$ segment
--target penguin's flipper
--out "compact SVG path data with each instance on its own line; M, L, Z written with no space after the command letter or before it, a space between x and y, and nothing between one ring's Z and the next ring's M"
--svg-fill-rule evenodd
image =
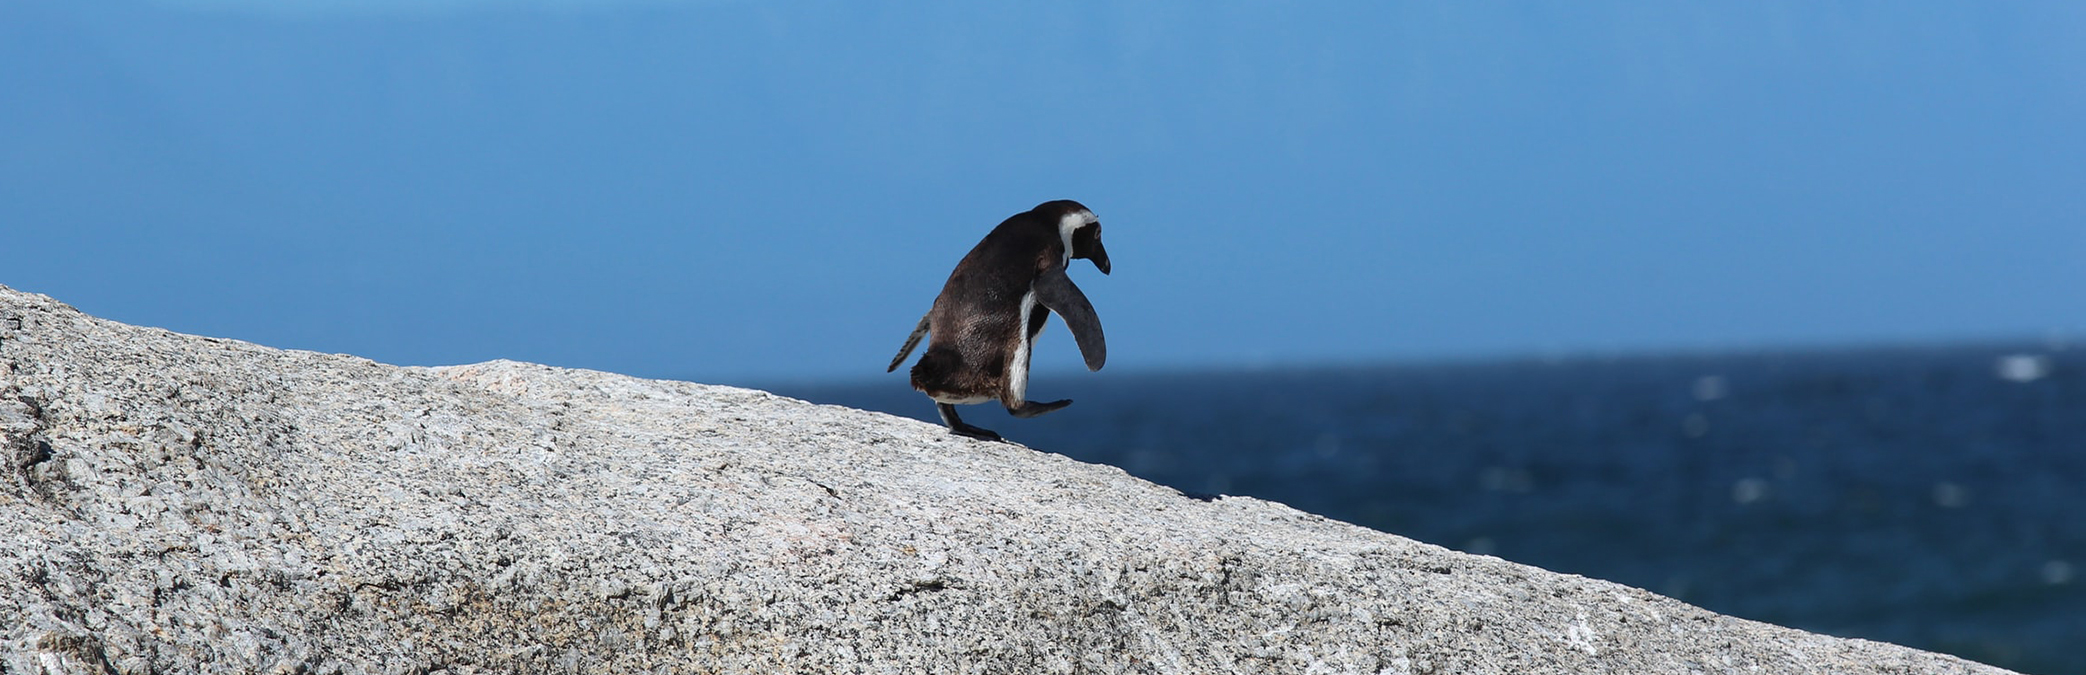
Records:
M916 347L924 335L929 331L932 311L921 319L916 328L904 344L900 351L887 368L887 372L892 372L905 360Z
M1089 370L1096 371L1102 368L1106 359L1106 346L1101 324L1089 301L1066 274L1063 266L1041 273L1032 286L1039 302L1061 316L1072 333Z

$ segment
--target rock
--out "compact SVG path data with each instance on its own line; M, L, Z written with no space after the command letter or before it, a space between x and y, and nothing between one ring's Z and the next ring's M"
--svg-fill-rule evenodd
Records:
M631 673L1356 673L1705 672L1965 673L2004 671L1888 644L1823 636L1714 614L1646 591L1452 551L1242 497L1199 500L1104 467L1022 447L960 439L931 424L738 389L500 361L445 368L393 367L350 356L286 351L98 320L48 298L0 287L0 525L11 541L0 554L0 673Z

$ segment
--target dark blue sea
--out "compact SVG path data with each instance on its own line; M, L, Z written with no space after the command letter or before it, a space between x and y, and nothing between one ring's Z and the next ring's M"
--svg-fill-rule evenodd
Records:
M1937 651L2035 674L2086 674L2086 350L2025 344L1393 365L1215 372L1078 374L1037 379L1033 399L1073 398L1072 407L1043 417L1017 421L992 406L964 406L966 419L1034 448L1110 465L1189 493L1247 495L1447 547L1650 589L1721 613L1836 635L1880 640ZM932 403L908 388L903 369L884 378L844 386L768 385L784 395L935 420Z

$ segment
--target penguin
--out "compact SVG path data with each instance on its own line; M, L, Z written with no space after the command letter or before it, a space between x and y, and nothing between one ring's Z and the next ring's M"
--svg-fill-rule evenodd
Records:
M892 372L907 359L924 335L932 335L926 351L910 371L911 386L934 400L941 418L954 434L990 441L1002 440L997 433L961 421L954 406L998 401L1015 417L1030 418L1066 407L1070 399L1041 403L1025 399L1033 345L1051 312L1058 313L1070 330L1089 371L1098 371L1106 361L1106 347L1101 325L1091 304L1066 273L1071 259L1089 259L1105 276L1112 268L1101 238L1101 225L1090 209L1072 200L1055 200L1007 218L983 238L956 266L936 300L886 370Z

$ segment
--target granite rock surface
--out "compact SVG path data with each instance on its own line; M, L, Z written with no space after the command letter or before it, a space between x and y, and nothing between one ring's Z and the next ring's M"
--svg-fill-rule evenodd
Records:
M1017 445L970 441L917 421L739 389L507 362L436 368L394 367L350 356L288 351L100 320L46 297L0 289L0 533L0 673L1584 673L1988 673L2005 671L1893 645L1829 637L1719 615L1641 590L1448 550L1248 498L1196 499L1104 467Z

